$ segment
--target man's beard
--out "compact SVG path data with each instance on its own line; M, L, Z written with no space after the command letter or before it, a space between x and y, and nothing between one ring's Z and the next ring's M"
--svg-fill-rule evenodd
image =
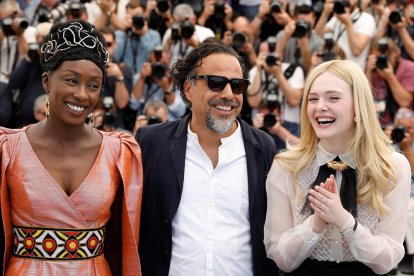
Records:
M230 117L224 118L217 118L214 116L210 114L208 114L206 120L206 125L208 128L209 129L213 131L221 134L225 133L231 129L234 123L234 121L235 119Z

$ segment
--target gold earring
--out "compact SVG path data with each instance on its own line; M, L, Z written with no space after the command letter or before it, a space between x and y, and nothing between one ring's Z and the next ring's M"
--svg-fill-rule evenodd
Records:
M93 113L92 112L87 116L89 119L89 126L92 128L96 127L94 126L94 122Z
M47 96L46 101L45 105L46 103L46 117L49 118L50 114L49 109L50 105L49 100L49 96Z

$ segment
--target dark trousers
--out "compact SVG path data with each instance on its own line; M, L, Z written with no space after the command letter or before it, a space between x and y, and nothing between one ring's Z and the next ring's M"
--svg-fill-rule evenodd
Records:
M367 266L360 262L341 262L339 263L327 261L322 261L312 260L308 258L295 270L289 273L282 273L279 275L292 276L369 276L380 275L375 273Z

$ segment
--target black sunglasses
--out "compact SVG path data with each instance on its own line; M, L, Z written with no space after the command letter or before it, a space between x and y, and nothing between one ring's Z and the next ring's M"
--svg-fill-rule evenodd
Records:
M245 79L233 78L235 79L228 79L224 77L220 76L210 75L196 75L189 78L192 79L198 80L202 79L207 80L207 84L209 89L215 92L221 92L225 88L228 83L230 83L230 84L233 94L243 94L246 90L249 84L250 84L249 80Z

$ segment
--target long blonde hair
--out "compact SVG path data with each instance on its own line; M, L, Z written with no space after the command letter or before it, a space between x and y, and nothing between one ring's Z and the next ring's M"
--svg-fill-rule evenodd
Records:
M396 185L396 176L395 169L390 159L390 155L393 151L388 138L382 130L376 115L373 98L370 85L363 72L358 65L348 60L335 60L323 63L313 69L308 76L306 81L301 112L301 135L299 144L295 146L288 146L288 150L278 154L275 158L283 167L291 173L293 182L295 186L296 195L300 197L301 191L297 182L298 176L301 171L309 167L310 163L315 158L319 139L316 134L307 115L308 97L310 89L315 79L325 72L329 72L345 81L352 88L355 114L355 126L354 138L349 142L348 147L355 159L357 166L357 202L360 204L366 203L370 204L382 215L389 212L389 208L384 204L383 200L384 196L392 190Z

